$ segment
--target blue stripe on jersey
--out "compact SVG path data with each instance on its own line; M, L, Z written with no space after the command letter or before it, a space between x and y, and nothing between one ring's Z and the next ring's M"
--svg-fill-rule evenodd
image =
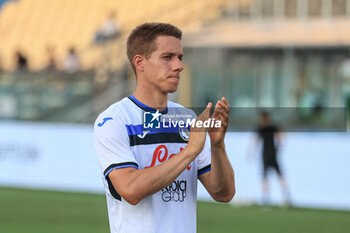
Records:
M166 143L188 143L188 140L186 140L182 137L181 137L179 133L154 133L152 134L146 134L141 136L139 135L129 135L130 146L145 145L153 144Z
M138 169L138 165L136 163L130 162L126 162L128 163L113 164L108 167L104 172L104 175L106 179L108 175L111 171L112 171L117 169L129 167L133 167Z
M155 112L158 110L156 109L155 109L144 104L138 100L132 95L131 94L128 98L139 107L142 109L143 109L150 112ZM162 111L159 113L166 114L168 111L168 107L167 107Z
M209 165L199 170L198 171L198 176L199 176L207 172L211 171L211 166L209 163Z
M129 136L132 135L142 134L143 132L143 125L141 124L139 125L125 125Z

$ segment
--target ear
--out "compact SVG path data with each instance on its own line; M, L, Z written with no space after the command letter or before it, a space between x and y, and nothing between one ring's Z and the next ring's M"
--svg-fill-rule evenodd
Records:
M145 59L142 55L136 54L138 55L135 55L133 59L133 63L135 67L136 70L142 72L144 71L144 63Z

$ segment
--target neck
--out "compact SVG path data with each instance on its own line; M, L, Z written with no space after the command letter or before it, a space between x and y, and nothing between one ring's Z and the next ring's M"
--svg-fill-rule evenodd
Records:
M138 85L134 93L133 94L134 97L144 104L148 106L159 110L162 111L167 107L167 102L168 94L166 93L145 88L139 88Z

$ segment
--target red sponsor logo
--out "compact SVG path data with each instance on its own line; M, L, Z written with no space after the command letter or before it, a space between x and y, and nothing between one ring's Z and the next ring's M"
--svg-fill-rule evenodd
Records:
M152 161L150 166L144 167L147 168L154 167L156 164L158 160L159 164L163 163L167 160L176 155L175 153L168 156L168 148L164 145L159 145L155 150L153 154L153 156ZM191 169L191 165L187 167L187 170L189 170ZM180 147L180 152L185 148Z

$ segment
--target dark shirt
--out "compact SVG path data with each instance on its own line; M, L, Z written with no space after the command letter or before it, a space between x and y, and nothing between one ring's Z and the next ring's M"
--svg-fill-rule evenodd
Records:
M27 68L27 61L26 57L22 55L18 55L17 60L17 69L22 70L26 70Z
M258 128L257 132L260 138L262 139L263 143L263 156L265 159L274 158L276 157L277 148L275 140L276 133L279 131L277 127L273 125L269 125L271 126L262 126Z

